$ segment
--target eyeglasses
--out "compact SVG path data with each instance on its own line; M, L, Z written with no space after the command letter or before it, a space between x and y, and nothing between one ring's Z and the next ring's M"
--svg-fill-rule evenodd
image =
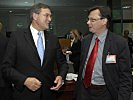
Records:
M103 18L96 18L98 19L91 18L87 18L87 21L94 22L99 21L97 20L105 19Z

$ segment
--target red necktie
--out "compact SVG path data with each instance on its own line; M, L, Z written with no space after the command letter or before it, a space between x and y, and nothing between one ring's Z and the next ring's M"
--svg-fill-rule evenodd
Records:
M98 50L98 44L99 40L100 39L96 38L95 44L93 48L89 58L86 66L85 75L83 81L85 88L87 88L91 85L91 81L92 75L93 70L96 59L97 54Z

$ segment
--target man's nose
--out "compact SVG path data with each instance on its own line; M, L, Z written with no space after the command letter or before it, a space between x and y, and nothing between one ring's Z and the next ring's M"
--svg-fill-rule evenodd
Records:
M90 24L90 20L88 20L87 22L88 26Z

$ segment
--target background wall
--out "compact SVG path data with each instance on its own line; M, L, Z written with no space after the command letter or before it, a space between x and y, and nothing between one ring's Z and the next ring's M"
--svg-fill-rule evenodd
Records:
M61 37L68 33L68 31L72 28L76 28L80 30L83 34L86 34L88 30L86 22L87 14L87 10L91 7L95 5L99 5L102 6L107 5L107 0L60 0L44 0L20 0L22 1L16 0L12 0L14 2L9 2L10 0L0 0L0 22L1 20L4 26L4 31L9 32L11 31L15 31L20 28L24 28L28 26L30 22L29 17L29 10L30 6L34 4L34 3L43 2L47 4L52 8L53 14L52 21L50 25L50 31L51 31ZM26 1L28 2L25 2Z
M87 16L87 10L86 12L85 8L77 8L68 7L64 8L63 10L61 9L59 9L55 11L54 12L54 21L55 19L54 23L55 22L53 26L55 27L54 32L59 35L59 36L64 35L67 33L68 33L68 32L71 28L75 28L79 29L82 33L86 33L88 29L87 28L86 20Z
M88 29L87 28L86 19L88 15L87 14L87 8L80 7L82 8L74 7L56 7L56 9L54 8L52 8L53 13L52 18L52 22L50 28L51 31L59 36L63 36L72 28L78 28L82 33L86 33ZM4 30L8 32L9 31L14 31L20 28L24 28L28 26L30 21L29 18L29 10L27 11L19 13L21 12L19 12L13 13L15 12L6 12L2 14L2 17L0 14L0 19L4 25Z

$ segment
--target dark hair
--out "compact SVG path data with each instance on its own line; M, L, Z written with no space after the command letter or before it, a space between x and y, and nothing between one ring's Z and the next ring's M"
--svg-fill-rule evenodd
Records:
M125 29L127 30L124 30L124 34L129 34L129 30Z
M109 24L111 20L111 11L109 7L105 6L97 6L90 8L88 14L91 14L89 13L95 10L99 10L100 11L100 15L99 15L102 19L107 18L108 22L107 23L107 29L109 26Z
M51 8L47 5L42 3L38 3L38 4L33 5L30 10L30 18L32 19L33 12L34 13L39 14L41 10L41 8L47 9L46 8L50 9Z

